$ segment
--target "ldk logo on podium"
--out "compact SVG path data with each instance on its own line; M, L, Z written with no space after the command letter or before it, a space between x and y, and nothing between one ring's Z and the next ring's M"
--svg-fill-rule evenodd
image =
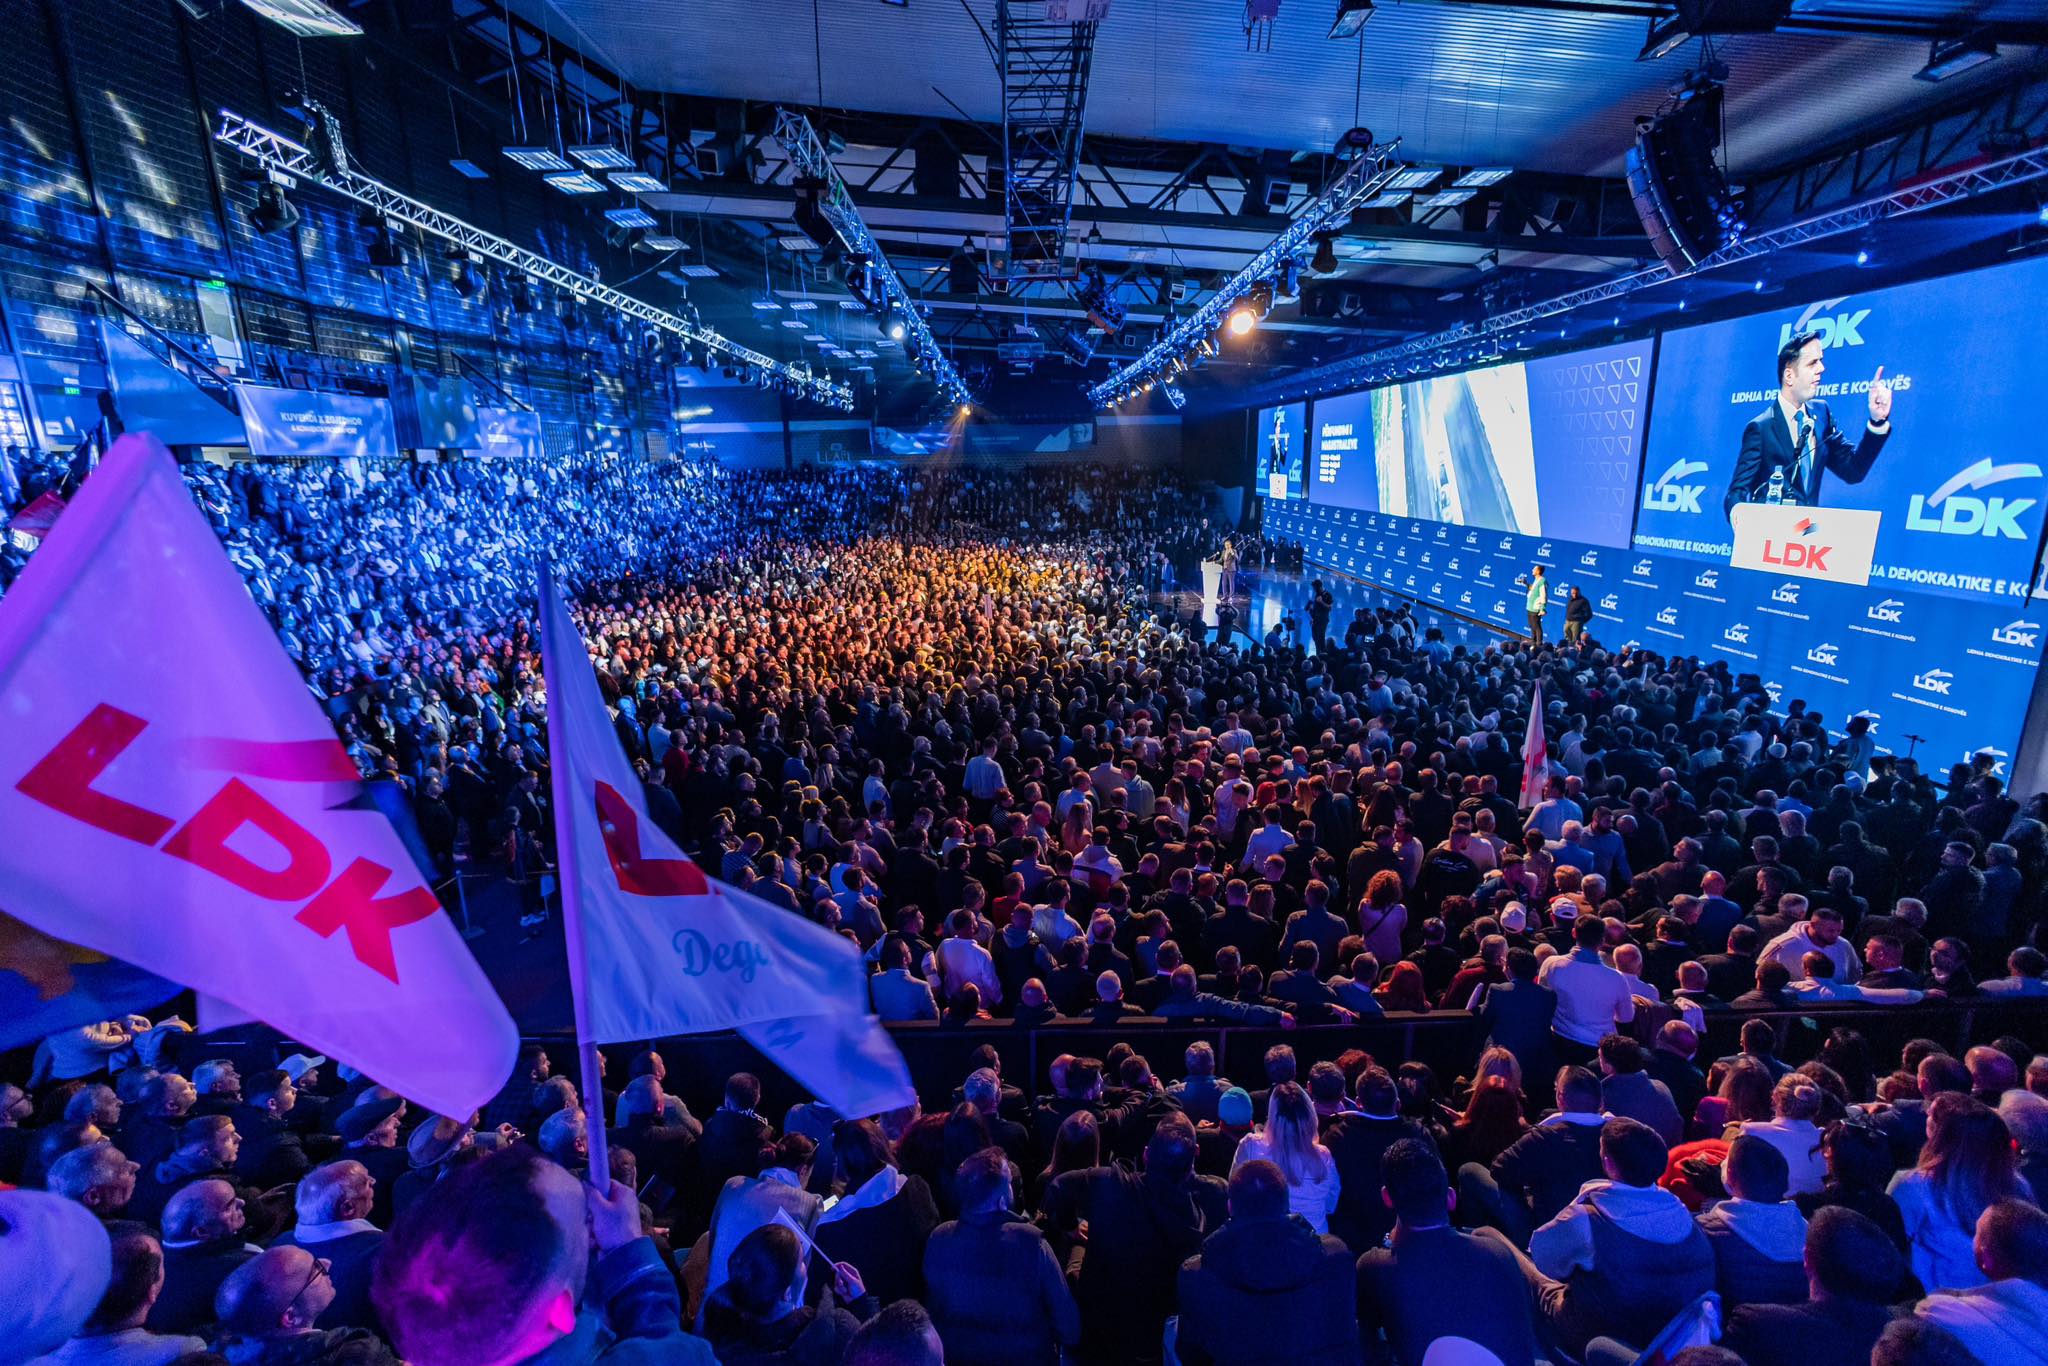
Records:
M1790 504L1743 503L1733 508L1734 547L1730 562L1734 567L1863 586L1868 583L1880 515L1876 510L1816 509Z

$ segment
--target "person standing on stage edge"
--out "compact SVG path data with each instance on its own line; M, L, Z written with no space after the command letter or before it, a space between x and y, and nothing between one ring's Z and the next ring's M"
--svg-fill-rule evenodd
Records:
M1548 590L1544 565L1533 566L1526 601L1530 638L1533 644L1543 644L1543 619L1547 610Z

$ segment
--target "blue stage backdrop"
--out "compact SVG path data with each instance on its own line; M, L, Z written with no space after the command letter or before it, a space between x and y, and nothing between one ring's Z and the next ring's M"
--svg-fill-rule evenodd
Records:
M1264 518L1271 533L1301 542L1311 562L1516 632L1525 628L1522 603L1529 567L1542 562L1552 586L1551 632L1562 631L1564 594L1574 585L1594 601L1594 635L1612 646L1634 641L1663 653L1726 657L1738 672L1754 673L1779 703L1802 698L1836 731L1857 712L1870 714L1881 749L1941 766L1987 748L2003 760L2016 748L2040 663L2048 589L2037 589L2044 478L2026 396L2048 381L2039 329L2025 319L2026 301L2048 292L2048 260L1847 298L1824 300L1662 337L1647 457L1637 468L1621 448L1600 464L1577 463L1534 441L1541 535L1487 525L1458 524L1389 512L1388 445L1374 461L1374 398L1412 385L1316 400L1309 502L1268 502ZM1732 538L1723 507L1744 425L1776 395L1769 381L1780 339L1809 328L1823 333L1832 407L1853 444L1867 419L1867 386L1879 363L1898 380L1891 437L1862 483L1823 479L1822 502L1880 513L1875 567L1867 587L1729 567ZM1972 363L1970 335L1987 326L2006 349L1995 366ZM1969 376L1969 391L1936 412L1934 376ZM1589 354L1609 367L1650 350L1639 344ZM1539 367L1588 364L1587 353L1527 364L1533 396ZM1647 391L1594 410L1641 414ZM1532 433L1556 428L1531 398ZM1610 510L1638 505L1631 550L1628 522Z
M1308 441L1305 429L1307 409L1306 403L1293 403L1258 410L1254 417L1252 440L1256 475L1253 488L1260 495L1282 500L1299 499L1304 496Z
M1849 483L1831 467L1820 477L1820 506L1874 510L1880 516L1870 588L1879 597L1905 589L2022 602L2033 575L2048 489L2043 467L2040 407L2048 366L2048 335L2037 315L2048 290L2048 259L2037 260L1882 290L1791 305L1755 315L1664 334L1660 353L1650 439L1634 543L1639 548L1727 564L1734 538L1725 507L1747 424L1777 407L1776 354L1795 333L1818 332L1825 368L1819 394L1848 447L1860 445L1870 418L1868 389L1880 366L1894 391L1891 430L1860 482Z

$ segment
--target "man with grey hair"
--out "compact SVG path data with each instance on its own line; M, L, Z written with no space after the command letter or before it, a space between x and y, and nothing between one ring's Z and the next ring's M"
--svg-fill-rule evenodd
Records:
M588 1134L586 1114L580 1107L555 1111L541 1125L537 1141L543 1153L573 1173L582 1173L588 1166Z
M1000 1114L1002 1086L999 1073L985 1066L970 1073L962 1087L962 1100L973 1106L986 1123L990 1136L1014 1161L1025 1162L1029 1156L1030 1132L1020 1123L1007 1119Z
M214 1303L220 1284L237 1268L260 1253L260 1249L245 1239L246 1211L237 1189L225 1180L209 1179L188 1184L173 1195L162 1216L165 1286L149 1312L146 1326L154 1331L172 1333L201 1332L215 1321Z
M2006 1125L2018 1155L2019 1171L2037 1193L2048 1188L2041 1183L2048 1182L2048 1099L2024 1089L2010 1089L2000 1097L1996 1108Z
M332 1301L318 1315L312 1325L321 1328L376 1327L369 1296L372 1264L386 1237L367 1217L374 1203L374 1180L362 1163L344 1159L314 1169L299 1181L294 1195L298 1221L294 1229L272 1242L271 1247L298 1247L327 1262L335 1293Z
M242 1081L234 1062L226 1059L208 1059L193 1068L191 1082L199 1095L190 1112L194 1115L214 1114L227 1115L242 1103Z
M131 1161L110 1142L102 1141L68 1152L51 1165L45 1185L51 1193L77 1201L102 1219L112 1219L122 1214L135 1193L139 1165Z

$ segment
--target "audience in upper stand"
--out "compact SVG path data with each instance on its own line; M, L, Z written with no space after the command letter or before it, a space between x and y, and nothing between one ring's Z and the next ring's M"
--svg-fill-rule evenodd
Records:
M1217 539L1206 496L1152 471L914 467L734 473L703 465L558 461L188 468L187 482L363 773L402 792L434 862L506 879L530 923L551 915L550 738L532 595L543 562L571 587L613 727L657 825L771 915L805 915L859 945L877 1014L944 1047L916 1054L920 1105L875 1116L765 1105L761 1077L701 1074L687 1041L612 1056L624 1085L587 1096L533 1044L482 1115L433 1115L285 1040L233 1052L141 1016L63 1031L0 1077L0 1180L43 1190L0 1190L0 1361L261 1366L510 1366L530 1362L1055 1366L1060 1362L1507 1363L1627 1361L1711 1291L1722 1343L1679 1359L1769 1365L2043 1360L2048 1333L2048 1062L2031 998L2048 994L2037 934L2048 873L2048 798L2008 796L1988 753L1931 776L1720 661L1576 644L1456 644L1391 602L1319 619L1319 643L1218 634L1165 594ZM1539 803L1516 804L1529 697L1540 682L1550 743ZM611 1170L590 1184L590 1143L603 1134Z

